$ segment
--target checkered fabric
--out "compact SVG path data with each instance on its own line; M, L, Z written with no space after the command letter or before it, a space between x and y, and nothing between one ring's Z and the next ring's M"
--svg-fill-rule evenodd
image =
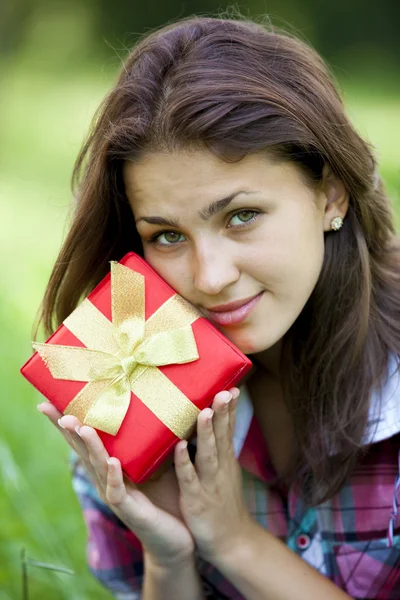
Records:
M368 447L368 452L355 469L350 479L333 498L313 508L305 508L295 484L285 494L275 483L276 476L259 425L253 415L253 409L246 387L242 387L237 409L236 427L233 441L236 455L242 468L244 498L250 513L261 525L282 540L294 552L355 599L400 600L400 520L398 508L400 499L400 358L392 354L389 361L388 378L384 387L380 412L378 393L372 393L369 423L363 441ZM73 485L81 504L88 531L88 563L91 571L117 600L140 600L144 569L140 542L101 501L85 470L74 455L72 459ZM245 600L235 587L214 567L196 555L197 566L202 579L206 597L214 599ZM194 459L196 439L189 444L192 461Z

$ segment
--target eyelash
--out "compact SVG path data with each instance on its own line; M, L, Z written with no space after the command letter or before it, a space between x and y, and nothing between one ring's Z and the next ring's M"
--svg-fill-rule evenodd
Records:
M248 221L240 225L230 226L236 229L240 229L249 225L253 224L262 213L258 211L247 209L242 209L231 215L230 220L231 220L236 216L242 213L253 213L253 217ZM179 233L172 230L164 230L159 232L153 236L148 240L148 243L154 246L165 247L169 247L180 244L182 242L160 243L157 239L162 235L168 233Z

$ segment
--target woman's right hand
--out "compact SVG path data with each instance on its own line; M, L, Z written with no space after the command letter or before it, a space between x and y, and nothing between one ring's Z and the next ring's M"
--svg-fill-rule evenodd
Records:
M119 459L110 458L102 442L95 429L81 424L78 419L70 415L63 416L50 402L44 402L37 407L60 431L70 446L80 457L91 479L95 485L101 499L138 538L142 543L144 551L155 564L164 567L172 566L186 561L193 556L195 545L192 535L183 521L179 504L179 485L174 471L165 467L172 465L172 458L155 473L155 477L142 484L135 484L123 476ZM79 428L79 436L75 427Z

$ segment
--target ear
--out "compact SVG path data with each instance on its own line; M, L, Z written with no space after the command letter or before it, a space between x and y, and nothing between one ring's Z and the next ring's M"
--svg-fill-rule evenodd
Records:
M325 202L326 202L324 212L324 231L331 231L331 222L333 218L338 217L344 219L348 209L349 203L349 194L343 183L332 171L329 165L326 163L323 168L322 177L322 184L321 189Z

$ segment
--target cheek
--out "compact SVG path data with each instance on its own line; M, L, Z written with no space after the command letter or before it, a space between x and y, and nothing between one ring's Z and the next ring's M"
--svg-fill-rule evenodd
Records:
M294 310L300 313L303 307L312 293L318 280L322 268L324 257L324 238L314 231L310 231L308 236L300 236L296 241L295 246L290 251L285 254L284 263L280 271L281 280L285 288L285 295L290 303L293 305Z
M321 263L324 253L324 239L323 228L313 218L289 222L284 235L275 246L277 261L285 264L294 270L299 269L302 271L310 269L313 270Z
M146 261L174 290L184 297L185 297L185 290L187 286L188 276L187 271L184 266L183 261L168 259L168 255L166 254L157 259L151 251L144 249L144 257Z
M314 289L322 267L324 256L324 237L319 228L315 227L297 227L296 223L287 222L287 226L272 234L264 238L247 258L245 269L253 278L261 282L272 295L272 300L279 302L280 308L296 312L300 310Z

